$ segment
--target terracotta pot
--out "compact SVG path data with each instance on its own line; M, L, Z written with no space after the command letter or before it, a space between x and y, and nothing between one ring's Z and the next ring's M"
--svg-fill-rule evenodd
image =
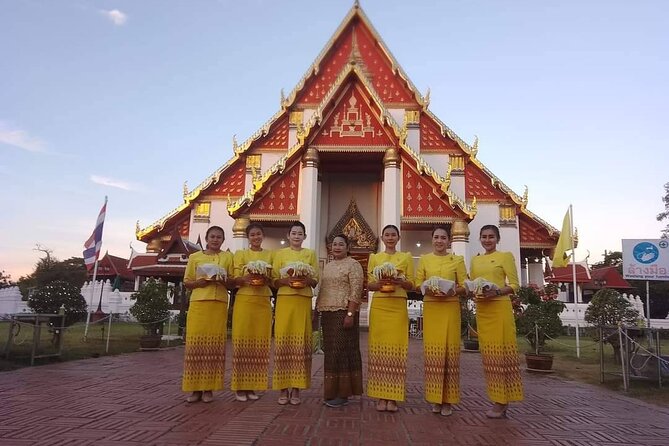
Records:
M478 339L467 339L463 340L463 346L464 350L471 351L479 351L479 344Z
M161 340L163 336L156 334L154 335L144 335L140 337L140 348L143 350L154 350L160 348Z
M525 354L527 369L533 371L551 371L553 363L553 354L543 354L527 353Z

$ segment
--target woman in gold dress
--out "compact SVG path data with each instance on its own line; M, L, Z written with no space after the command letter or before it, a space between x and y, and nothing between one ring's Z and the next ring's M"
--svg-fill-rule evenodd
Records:
M184 369L182 390L193 393L186 399L190 404L200 400L207 403L213 400L212 391L223 389L228 309L228 291L229 279L233 269L233 258L231 253L221 251L221 246L225 238L223 229L217 226L212 226L205 232L206 250L190 254L184 277L184 285L192 291L187 315Z
M473 280L481 278L493 283L497 286L480 290L476 296L476 316L479 341L488 395L493 403L492 408L485 415L490 418L505 418L509 402L523 400L523 388L520 372L515 323L511 301L509 296L519 289L518 275L514 256L509 252L496 251L500 238L499 228L494 225L484 225L480 232L480 241L486 253L473 257L471 261L470 275Z
M333 260L327 263L322 271L320 288L316 303L316 309L320 312L324 343L324 402L327 407L339 407L347 404L350 396L362 394L362 364L359 346L358 312L363 286L363 270L359 262L348 256L349 240L341 233L333 238L331 248Z
M271 340L272 311L270 301L272 293L268 285L270 281L266 274L271 274L271 269L253 274L246 268L249 262L261 261L272 267L273 253L262 248L264 237L264 230L261 224L252 222L245 229L250 248L237 251L234 255L234 269L235 285L239 287L234 300L232 323L232 366L231 387L238 401L256 400L260 397L254 391L266 390L268 386L269 363Z
M278 401L280 405L290 404L297 405L301 403L299 390L310 387L312 352L312 306L313 288L318 284L318 264L315 252L302 246L306 233L304 224L298 221L291 225L288 232L289 247L275 252L272 274L275 286L278 290L276 303L274 333L275 341L274 364L272 384L273 389L281 391ZM296 262L310 265L315 273L302 277L281 277L281 269Z
M413 260L410 253L397 251L396 246L400 239L399 229L393 225L388 225L383 228L382 239L386 249L382 252L370 255L368 263L368 289L373 292L369 321L368 356L368 378L367 393L370 397L377 398L376 409L380 411L396 412L398 410L397 401L405 401L406 364L408 347L408 331L407 290L414 289L414 273ZM385 263L392 263L399 274L394 279L380 280L373 274L374 268Z
M424 353L425 399L432 404L432 412L447 416L452 415L452 404L457 404L460 400L459 377L460 327L460 302L458 296L466 294L463 284L467 278L464 257L448 253L449 241L448 229L444 226L437 226L432 233L433 252L420 257L416 273L416 282L418 286L431 277L437 277L455 282L454 286L446 294L433 292L429 288L425 289L423 312L424 317L423 336Z

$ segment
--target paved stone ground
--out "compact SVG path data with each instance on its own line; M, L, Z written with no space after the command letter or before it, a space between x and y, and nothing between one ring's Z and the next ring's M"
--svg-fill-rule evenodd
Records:
M108 446L133 445L351 445L554 445L558 446L605 445L669 445L669 410L591 386L567 381L552 375L524 375L526 401L511 407L507 420L488 420L483 415L489 404L484 395L480 356L474 353L462 353L462 401L451 418L432 414L422 397L422 358L420 341L411 339L407 399L396 414L375 412L372 400L364 397L343 408L329 409L321 404L323 356L314 355L312 388L302 392L302 406L280 406L276 404L277 392L267 392L258 402L236 403L231 392L218 392L213 403L186 404L180 386L183 349L177 348L28 368L0 374L0 445L85 445ZM366 333L362 333L362 350L366 353Z

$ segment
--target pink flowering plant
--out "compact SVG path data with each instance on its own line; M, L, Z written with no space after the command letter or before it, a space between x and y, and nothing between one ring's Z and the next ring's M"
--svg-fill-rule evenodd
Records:
M559 290L555 284L548 284L541 288L533 284L526 287L520 287L518 291L512 298L512 302L516 323L517 333L524 335L528 341L533 351L537 354L542 351L548 338L553 338L562 334L563 327L560 315L565 308L565 304L557 299Z

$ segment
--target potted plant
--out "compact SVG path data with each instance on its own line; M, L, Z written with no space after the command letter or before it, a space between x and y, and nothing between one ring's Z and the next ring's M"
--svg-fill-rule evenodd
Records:
M533 371L552 371L553 355L543 351L547 339L558 336L562 333L563 327L560 315L565 308L565 304L557 299L559 289L553 284L549 284L542 288L538 288L535 284L527 287L521 287L512 299L516 322L517 332L525 336L531 346L531 351L526 353L526 359L527 369Z
M140 286L140 290L132 294L131 299L136 303L128 310L144 328L145 335L140 338L140 347L143 349L154 349L159 348L162 335L162 329L165 321L169 316L170 303L168 297L168 289L166 283L150 278Z
M467 299L461 302L461 331L464 335L463 344L463 350L473 352L479 351L479 344L476 329L476 316L470 299Z

